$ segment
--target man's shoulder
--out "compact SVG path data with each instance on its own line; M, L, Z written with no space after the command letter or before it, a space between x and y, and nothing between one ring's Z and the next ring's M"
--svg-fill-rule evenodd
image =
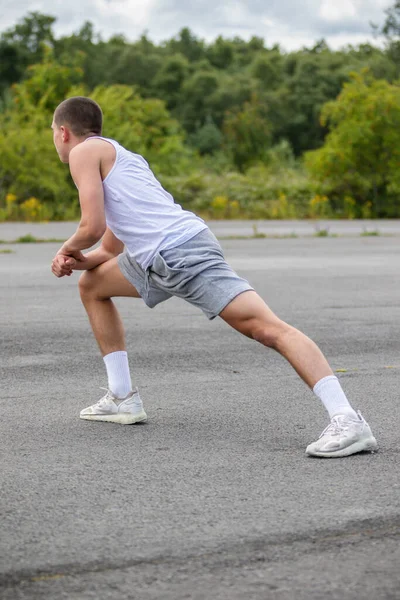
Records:
M78 144L71 150L70 155L74 161L90 158L96 161L109 156L115 156L116 151L113 145L103 139L96 138L92 139L90 138Z

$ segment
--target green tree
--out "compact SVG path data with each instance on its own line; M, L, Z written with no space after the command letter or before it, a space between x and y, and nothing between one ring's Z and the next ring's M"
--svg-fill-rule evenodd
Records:
M232 41L234 49L234 61L236 68L241 69L246 67L251 63L255 56L257 54L265 48L263 38L254 36L247 42L236 36Z
M204 106L206 115L211 115L218 128L222 128L227 111L239 111L243 106L245 102L249 102L253 94L257 94L259 87L257 82L246 73L239 73L235 75L222 72L217 79L217 85L210 95L206 99Z
M284 70L283 66L284 60L283 56L277 51L267 53L261 52L256 55L250 67L251 76L260 81L262 87L268 90L275 89L282 84L284 77Z
M44 206L48 207L47 213L49 218L59 219L72 218L75 214L78 206L76 192L73 188L68 171L60 161L55 150L52 139L51 124L51 112L45 107L45 103L34 104L29 92L20 84L11 104L0 116L0 151L2 158L0 162L0 214L5 212L6 198L10 195L15 198L15 204L13 208L17 219L19 215L19 207L28 199L34 197Z
M27 59L31 64L40 61L43 54L43 42L51 46L54 44L54 35L52 29L53 24L57 20L53 16L42 14L38 12L30 12L27 16L20 20L14 27L7 30L1 35L2 41L6 42L15 47L23 48L26 54Z
M398 214L400 207L400 86L381 80L375 80L367 73L353 75L350 83L346 83L337 100L327 103L322 112L321 120L323 126L329 127L330 131L322 148L306 154L306 163L309 173L320 185L322 190L333 200L335 210L342 211L345 203L353 202L358 216L362 216L368 209L375 217L392 216Z
M190 159L190 151L185 147L183 131L177 121L173 120L163 101L156 99L143 99L129 86L116 85L108 87L98 86L90 95L102 107L104 118L104 135L116 139L129 150L142 155L150 162L155 170L167 174L174 174L186 168L186 164Z
M198 61L205 57L204 46L204 42L196 37L189 28L185 27L179 33L176 37L166 42L165 47L168 54L182 54L188 61L193 62Z
M356 48L349 48L345 55L343 68L347 73L356 72L360 72L367 67L374 78L381 79L385 79L391 82L397 78L398 74L398 67L390 54L390 49L385 51L370 44L362 44Z
M386 18L385 22L379 32L389 38L400 37L400 0L396 0L393 6L385 10Z
M268 103L273 105L274 110L270 112L274 131L275 142L282 138L288 140L297 156L301 155L305 150L316 148L322 144L327 130L322 126L319 118L322 107L327 102L334 99L339 94L343 84L348 78L348 72L344 70L346 62L346 55L338 53L333 53L320 42L315 49L301 51L289 56L287 69L291 74L277 89L272 92L267 91L266 98ZM279 99L278 105L275 97Z
M182 86L189 73L189 61L181 54L177 54L168 57L159 69L153 81L153 88L157 97L164 99L169 109L173 109L179 104Z
M383 35L386 39L386 55L392 62L396 71L396 77L400 77L400 0L396 0L393 6L390 7L384 11L386 16L384 24L380 27L375 25L374 28L378 34Z
M227 70L231 65L234 59L235 51L234 44L230 41L225 39L221 36L218 36L216 40L208 47L206 51L206 55L211 64L215 67L219 69Z
M220 149L223 139L222 133L213 121L211 117L208 117L204 125L202 126L192 135L190 140L193 147L199 151L201 155L207 154L211 154L219 149Z
M42 59L45 45L52 47L54 43L54 38L52 27L56 19L54 17L36 12L31 12L17 23L14 27L8 29L0 35L0 95L12 84L21 80L27 66L31 64L38 63Z
M21 49L17 46L15 46L3 40L0 40L0 95L3 95L6 89L12 84L20 80L25 69L24 60L24 55Z
M20 83L14 86L15 101L21 106L25 103L29 106L40 106L42 109L50 111L65 98L72 85L77 85L82 82L84 73L81 65L84 57L82 53L77 53L72 56L64 57L64 61L60 63L55 60L53 51L49 48L45 46L43 62L27 67L27 79Z
M78 205L76 189L70 177L68 169L60 162L52 142L51 124L53 112L58 103L66 97L77 95L89 95L102 106L105 121L104 135L115 138L132 151L142 154L151 162L154 169L167 175L174 175L183 171L191 165L192 153L184 146L184 135L179 125L170 115L163 102L156 99L142 99L131 86L99 86L91 93L80 83L82 73L79 66L57 64L51 51L47 48L45 61L29 68L26 79L14 87L12 99L0 116L0 151L2 158L0 162L0 217L5 215L7 197L14 197L17 205L24 206L25 201L34 198L45 210L39 212L53 219L72 218L78 216Z
M85 21L78 31L68 36L64 36L54 41L54 55L58 62L63 63L68 63L71 59L70 57L75 56L79 53L82 57L81 61L81 65L83 69L83 82L89 87L93 87L103 81L107 70L107 63L104 56L105 52L105 45L102 41L99 35L95 33L93 24L89 21Z
M96 85L105 84L109 85L118 84L130 85L138 89L141 95L154 97L153 86L154 79L160 69L162 62L162 58L155 53L146 54L134 45L127 45L119 49L115 46L111 49L108 43L105 47L103 67L104 69L104 62L107 66L107 76L97 77Z
M182 93L180 97L180 103L175 112L180 114L181 121L188 132L193 133L203 124L210 113L208 105L208 98L217 90L219 83L218 72L209 65L197 70L185 80L182 86Z
M259 102L257 95L253 95L250 101L245 103L243 109L227 113L224 125L225 142L227 150L232 154L234 163L237 168L242 171L251 164L265 157L271 141L271 127L267 119L265 104Z
M35 197L46 209L45 213L56 219L72 218L78 207L76 192L70 178L68 170L61 164L53 145L51 128L52 114L55 107L67 95L72 83L80 83L83 73L78 64L60 65L54 59L52 51L49 47L44 47L44 62L29 67L25 81L14 86L12 97L5 110L0 116L0 151L2 158L0 165L0 210L4 204L7 194L15 195L17 204L22 205L28 198Z

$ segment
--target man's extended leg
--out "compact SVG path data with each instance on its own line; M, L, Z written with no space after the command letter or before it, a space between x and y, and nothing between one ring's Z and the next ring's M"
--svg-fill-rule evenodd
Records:
M318 381L327 376L332 376L333 373L327 361L315 343L298 330L279 319L255 291L247 291L238 296L221 312L220 317L235 329L248 337L276 350L285 357L309 387L313 388Z
M137 390L132 391L132 384L130 376L128 359L126 351L124 329L121 319L111 297L119 296L140 298L138 291L127 280L122 274L118 266L117 257L104 263L95 269L83 273L80 278L79 285L81 298L87 312L91 326L103 356L107 371L109 392L97 403L83 410L80 416L85 419L107 421L128 424L145 420L146 416Z
M331 418L331 424L318 441L307 448L307 453L317 456L336 457L344 456L363 450L374 450L377 445L369 427L361 415L352 409L337 379L334 375L327 361L315 343L302 333L279 319L254 291L247 291L238 296L220 313L220 317L239 332L275 350L285 357L305 382L311 387L327 409Z

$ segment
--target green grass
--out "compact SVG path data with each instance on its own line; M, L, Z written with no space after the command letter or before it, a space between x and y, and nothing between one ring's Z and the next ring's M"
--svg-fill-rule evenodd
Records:
M262 239L266 237L266 234L259 232L258 228L256 224L253 224L253 234L252 238L255 239Z
M253 223L252 229L253 227L253 234L247 235L238 235L222 236L218 236L218 239L223 240L243 240L264 239L281 239L298 238L298 235L294 232L287 234L280 234L272 235L264 233L259 231L257 225Z
M296 233L276 235L270 235L261 233L254 235L236 235L218 236L218 240L224 241L225 240L244 240L265 239L291 239L300 237Z
M316 229L315 233L314 234L315 237L329 237L329 229Z
M30 234L27 234L18 238L17 237L16 243L37 243L38 241L39 240Z
M15 252L14 250L10 249L6 248L8 249L0 249L0 254L10 254Z
M364 229L364 230L360 235L364 237L369 236L379 236L380 234L379 230L371 230L369 231Z
M14 240L0 240L0 245L7 244L15 244L36 243L64 243L65 239L51 238L44 239L35 237L30 234L25 235L20 237Z

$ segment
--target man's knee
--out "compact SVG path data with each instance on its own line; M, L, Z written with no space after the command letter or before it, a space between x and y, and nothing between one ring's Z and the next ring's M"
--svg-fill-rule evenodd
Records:
M81 275L79 279L79 290L82 301L83 300L91 298L96 297L98 292L97 279L94 271L84 271Z
M220 316L231 326L246 336L264 345L272 348L278 350L287 342L287 338L294 334L296 330L285 322L281 320L272 312L261 298L254 291L250 291L236 297L222 312Z
M294 330L291 326L282 321L278 320L272 323L266 323L255 318L250 327L249 333L251 338L265 346L275 349L279 349L283 339L291 335Z

